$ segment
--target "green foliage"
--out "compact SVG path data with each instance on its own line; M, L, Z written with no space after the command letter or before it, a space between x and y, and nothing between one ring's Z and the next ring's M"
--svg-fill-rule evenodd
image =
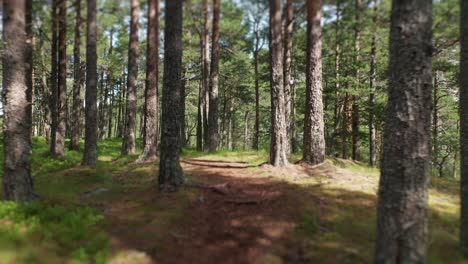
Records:
M54 248L56 254L60 257L68 256L70 260L85 263L92 261L96 263L103 263L107 253L108 237L99 229L103 222L103 216L94 209L87 207L68 208L63 206L53 205L47 205L38 203L20 204L16 204L12 202L0 202L0 258L8 262L21 263L47 263L47 256L42 255L48 253L47 248ZM31 242L34 241L35 250L31 250Z

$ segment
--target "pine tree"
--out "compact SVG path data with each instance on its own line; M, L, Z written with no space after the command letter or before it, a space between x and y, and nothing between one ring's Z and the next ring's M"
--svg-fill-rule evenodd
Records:
M32 124L31 107L31 102L32 82L31 78L32 64L32 52L31 45L27 43L26 14L31 15L31 5L26 5L26 0L3 0L3 91L3 107L4 119L3 130L4 136L3 141L4 147L3 192L6 199L18 202L26 202L34 199L35 195L33 191L33 181L31 175L31 164L29 159L31 151L31 128Z
M85 106L86 104L85 113L85 147L83 155L83 165L93 165L96 163L98 154L97 150L98 130L98 122L97 117L98 113L97 104L97 37L96 10L96 0L87 0L87 16L86 59L86 83Z
M304 125L304 140L303 161L312 165L321 164L325 159L324 117L323 114L322 89L322 60L321 51L322 47L321 34L321 27L320 23L321 17L321 0L307 0L307 16L308 20L307 31L307 39L306 94L306 107Z
M184 183L185 179L180 163L179 158L181 145L180 138L180 131L181 125L179 104L181 99L182 79L182 12L183 0L166 0L166 8L164 38L164 70L162 100L162 112L160 157L159 174L159 188L163 191L174 191L179 186Z
M388 104L387 108L380 182L377 221L377 233L375 259L375 263L424 263L426 258L427 227L427 187L430 164L432 74L432 0L393 0L392 7L390 37L390 51Z

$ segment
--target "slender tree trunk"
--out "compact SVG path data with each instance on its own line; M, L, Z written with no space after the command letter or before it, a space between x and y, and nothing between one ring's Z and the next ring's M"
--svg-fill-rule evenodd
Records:
M31 152L31 122L32 124L30 95L32 89L31 85L32 57L31 45L27 44L26 23L26 13L32 12L31 4L26 5L26 0L3 0L3 41L4 45L3 50L3 108L4 118L3 131L4 135L3 142L4 146L3 191L5 199L20 202L26 202L34 199L35 195L33 191L33 181L31 175L31 166L29 157Z
M233 119L234 111L233 106L231 101L230 104L228 116L228 125L227 130L228 128L227 135L227 146L228 150L232 151L233 149L233 123L234 125Z
M260 96L259 73L259 52L260 38L258 26L258 22L255 26L255 40L254 63L255 86L255 129L253 142L253 146L254 150L259 150L260 125Z
M246 151L247 149L249 136L248 131L248 124L249 120L250 112L248 109L245 113L244 118L244 137L243 150Z
M148 9L147 50L147 60L145 98L145 118L144 122L145 126L145 143L143 152L139 158L140 161L146 161L153 160L156 158L158 139L158 78L159 72L158 68L159 58L159 0L150 0Z
M185 179L180 163L179 159L181 144L179 135L181 124L179 109L182 85L182 10L183 0L166 0L166 4L164 54L164 67L162 109L162 123L161 146L159 178L159 188L163 191L174 191L179 186L183 184Z
M460 66L460 141L461 147L460 158L461 180L461 219L460 240L462 251L465 256L468 256L468 14L468 0L461 0L461 13L460 26L461 46L460 59L461 57Z
M59 36L58 67L58 77L57 112L57 127L55 139L55 144L54 155L61 157L65 156L65 142L67 122L67 114L68 110L67 101L67 86L66 82L67 76L67 62L66 51L67 47L66 42L66 20L67 0L59 0L59 11L58 20Z
M352 159L358 161L361 159L360 150L360 131L359 133L360 122L359 111L360 113L359 102L359 97L355 93L352 97ZM362 5L361 0L355 0L355 56L355 71L356 87L359 92L360 89L360 69L361 35L361 11Z
M283 67L284 71L284 82L285 104L285 117L287 128L287 135L286 148L288 153L291 152L290 140L291 136L290 129L290 122L289 122L291 114L291 65L292 59L293 33L293 23L294 19L293 6L293 0L286 0L285 13L284 38L284 63Z
M201 57L200 61L201 65L201 72L202 78L200 79L199 86L199 90L197 106L197 116L196 139L196 147L197 151L202 151L203 149L203 134L204 120L203 111L205 103L205 95L203 74L204 71L203 66L204 54L203 56L204 49L203 51L204 43L204 37L203 33L200 33L200 51Z
M80 92L81 94L81 82L82 84L81 75L81 55L80 51L81 39L81 26L82 22L81 13L81 0L75 0L76 10L75 34L74 43L74 49L73 53L74 57L74 68L73 99L73 104L71 118L72 119L71 126L71 133L70 150L78 150L80 145L79 143L81 135L81 131L82 123L81 125L82 102Z
M307 34L307 52L306 89L306 107L304 125L304 140L303 161L312 165L323 163L325 159L324 117L323 114L322 89L322 60L321 51L322 47L321 34L321 0L307 0L307 15L308 19Z
M115 97L114 94L113 83L110 84L113 84L109 87L111 87L109 91L110 103L108 109L107 117L108 125L107 134L107 138L112 138L112 134L113 124L112 120L113 118L113 113Z
M349 96L348 92L344 92L344 97L343 104L341 114L342 114L341 119L342 119L341 126L341 141L342 149L341 147L342 153L342 159L348 159L348 126L349 126L348 122L349 118L348 119L349 109ZM347 88L346 86L345 89Z
M292 153L297 153L299 148L298 144L297 127L297 119L296 121L297 110L296 106L297 98L296 84L294 82L291 87L292 99L291 106L292 104L291 121L291 149Z
M379 195L377 219L377 233L375 257L375 263L425 263L426 257L427 227L427 193L428 175L430 167L431 137L432 55L432 0L393 0L392 7L390 36L389 95L384 136L383 155L379 188Z
M27 40L27 53L26 55L27 59L30 63L27 68L28 72L27 77L28 86L27 99L30 104L30 116L31 118L30 135L31 145L32 143L32 137L34 133L33 129L34 127L34 95L35 91L34 84L34 68L33 57L35 46L35 36L33 30L33 5L32 1L26 1L26 7L25 17Z
M209 0L203 0L203 14L204 18L203 33L203 75L202 73L205 95L203 109L203 122L204 150L209 152L209 131L208 133L209 127L209 99L210 97L209 84L209 50Z
M220 9L220 0L213 0L213 32L212 43L211 66L210 76L209 91L209 106L208 131L209 151L217 151L219 144L218 117L218 106L219 66L219 31Z
M271 123L272 127L271 132L271 142L269 162L272 165L277 167L281 166L285 166L288 164L287 155L287 144L285 143L287 140L287 128L285 116L285 95L283 81L283 57L281 19L281 0L270 0L270 65L271 99Z
M126 99L126 95L125 82L126 84L125 77L125 73L123 73L123 76L121 80L120 87L120 92L119 97L120 105L118 123L118 133L117 137L119 138L123 138L125 122L125 113Z
M128 65L127 92L128 94L126 112L126 117L124 138L122 148L122 155L131 155L136 153L136 125L137 89L138 68L139 46L138 30L139 30L140 0L131 0L131 25L129 46Z
M434 86L433 91L433 103L432 107L433 111L432 116L432 164L434 167L437 166L438 162L439 147L438 144L438 138L439 130L438 132L439 116L439 112L438 110L439 106L438 101L439 103L438 97L439 99L439 86L437 76L437 71L434 71L433 75L433 82Z
M52 25L51 56L51 76L50 74L51 82L50 80L51 88L50 108L51 112L51 130L50 149L50 153L55 154L56 146L56 141L58 125L58 88L57 80L58 66L57 56L58 48L57 46L58 42L58 28L57 9L59 0L52 0L52 15L51 13L52 21Z
M339 40L340 32L340 1L336 1L336 10L335 17L336 15L335 30L335 89L335 94L334 117L334 122L333 135L332 137L330 151L336 153L337 156L339 152L334 150L338 145L338 141L340 122L341 112L342 112L340 104L340 57L341 53L340 48L340 38Z
M375 120L375 101L376 79L376 65L377 55L376 48L377 32L373 31L372 35L371 44L371 50L370 73L370 84L369 105L369 154L370 158L369 162L372 167L375 167L377 163L376 135ZM377 28L378 12L378 0L374 0L374 8L373 25Z
M41 53L41 62L42 66L41 81L42 96L43 100L41 100L41 105L43 117L42 118L42 134L46 139L46 141L49 145L51 134L51 110L50 105L51 92L47 82L47 71L45 70L46 66L45 57L44 44L42 39L40 39Z
M97 38L96 11L96 0L87 0L87 21L86 54L86 79L85 108L85 146L83 156L83 165L93 165L96 163L98 154L97 150L98 128L97 117L98 113L97 104Z
M180 134L181 140L180 138L181 146L182 147L186 147L187 141L186 134L185 136L186 126L185 120L186 110L185 104L186 90L186 82L187 82L185 70L184 71L182 77L182 84L181 89L180 102L179 109L181 125Z

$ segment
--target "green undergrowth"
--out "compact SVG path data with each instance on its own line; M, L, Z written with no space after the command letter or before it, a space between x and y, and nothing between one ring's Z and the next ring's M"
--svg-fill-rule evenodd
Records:
M10 202L0 202L0 259L6 263L60 263L64 258L76 263L87 263L91 261L98 263L104 263L107 252L108 237L101 229L104 217L94 209L87 207L70 207L42 204L37 202L20 205Z
M105 190L106 194L119 189L112 179L113 175L125 172L128 168L128 163L133 162L136 156L120 157L121 140L108 140L99 142L99 160L95 167L80 166L82 151L66 151L66 158L56 158L49 154L48 145L44 138L33 138L33 152L31 159L35 190L39 197L37 202L19 205L10 202L0 201L0 255L1 263L105 263L109 253L108 236L104 230L105 220L103 214L98 210L87 205L95 203L89 201L100 197L98 193L92 194L96 190ZM87 197L88 193L93 196Z
M120 157L121 140L113 139L99 142L99 160L95 167L80 166L82 151L67 151L66 158L58 159L49 155L45 138L33 138L32 168L36 191L40 198L37 202L20 205L0 200L0 263L105 263L127 253L111 252L110 242L112 238L105 230L112 229L112 223L103 216L111 201L119 200L124 195L131 194L135 195L152 193L148 188L156 185L157 163L139 164L132 163L138 155ZM278 181L288 186L283 197L297 224L291 239L297 239L306 260L313 263L372 263L375 239L376 205L376 192L380 170L359 162L330 158L327 166L312 170L304 177L281 177ZM458 250L459 200L458 195L459 183L456 179L431 178L429 193L429 263L465 263ZM136 228L133 232L142 232L141 236L156 242L155 252L162 255L166 250L168 237L183 237L177 227L181 225L190 225L192 219L184 212L191 204L199 202L199 190L194 188L182 188L176 196L163 196L124 212L122 216L126 221L152 226L149 230ZM196 152L192 149L184 149L182 158L197 158L238 162L246 162L253 167L268 161L268 151L220 151L213 153ZM264 169L252 168L250 172L274 175L270 168ZM190 181L197 181L196 175L187 170L186 174ZM290 155L291 164L300 160L301 155ZM141 197L129 196L128 206ZM4 152L0 148L0 159Z

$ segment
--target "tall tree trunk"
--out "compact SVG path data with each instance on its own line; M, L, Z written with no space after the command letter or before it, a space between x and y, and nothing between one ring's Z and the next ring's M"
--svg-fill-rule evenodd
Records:
M293 0L286 0L285 13L284 38L284 63L283 67L284 71L284 82L285 104L285 117L287 129L287 135L286 148L288 153L291 152L290 140L291 136L290 129L290 121L289 123L291 112L291 65L292 59L293 33L293 23L294 19L293 6Z
M259 22L255 21L255 41L254 60L254 64L255 86L255 129L254 133L253 146L254 150L259 150L260 125L260 100L259 69L259 57L260 41Z
M205 95L203 73L204 72L203 65L203 57L204 38L203 33L200 33L200 45L201 57L200 61L201 65L201 73L202 77L200 80L199 85L199 89L197 107L197 115L196 138L196 150L198 151L202 151L203 149L203 128L204 124L203 120L204 116L203 117L203 112L205 101Z
M50 153L55 154L56 146L56 141L58 125L58 90L57 78L58 74L58 63L57 58L58 46L58 23L57 12L58 4L60 0L52 0L52 12L51 10L52 24L51 55L51 69L50 73L51 96L50 100L51 120L51 124Z
M463 255L468 256L468 14L468 1L464 0L461 0L461 8L460 31L461 41L460 82L460 137L461 151L460 157L461 179L461 223L460 238Z
M40 38L41 67L42 68L41 75L41 80L42 98L41 102L42 114L43 115L42 120L42 134L46 139L47 144L50 144L51 128L51 111L50 106L51 106L50 102L51 94L50 88L47 82L47 74L45 56L44 42L42 38Z
M297 153L299 148L298 144L297 125L296 114L297 116L297 106L296 108L297 96L296 86L295 82L294 82L291 87L292 99L291 97L292 102L291 103L292 107L291 118L291 149L292 153Z
M348 119L349 109L349 96L348 92L344 92L343 107L342 105L341 116L341 120L342 118L341 125L341 142L342 148L341 146L342 155L342 159L348 159L348 126L349 126L348 122L349 118ZM345 89L347 88L349 87L345 87ZM347 83L346 86L348 85Z
M67 98L67 86L66 82L67 76L67 60L66 51L67 47L66 38L66 22L67 0L60 0L59 5L58 27L59 29L59 40L58 63L59 61L58 70L58 86L57 109L57 128L55 140L55 147L54 154L60 157L65 156L65 142L67 122L68 109Z
M101 66L98 71L99 72L98 76L99 76L98 97L98 139L102 139L101 137L104 127L104 110L106 102L105 101L105 73L103 67Z
M83 165L93 165L96 163L98 154L97 151L98 127L97 118L98 113L97 104L97 40L96 9L96 0L87 0L87 22L86 55L86 79L85 108L85 146L83 156Z
M81 94L81 82L82 84L81 75L81 56L80 52L81 38L81 26L82 22L81 13L81 0L75 0L76 10L76 16L74 46L74 68L73 99L73 104L71 118L71 133L70 150L78 150L80 145L79 143L81 135L81 131L82 123L81 125L82 102L80 92Z
M306 89L306 107L304 125L304 140L303 161L312 165L323 163L325 159L324 115L323 113L322 90L322 60L321 51L322 47L321 34L321 0L307 0L307 16L308 20L307 33L307 52Z
M220 0L213 0L213 32L212 43L211 66L210 74L209 93L209 106L208 131L209 151L217 151L219 144L218 117L218 110L219 68L219 31L220 9Z
M140 161L154 160L156 158L158 139L158 77L159 71L158 67L159 59L159 0L149 0L148 12L147 47L147 60L145 98L145 118L144 122L145 128L145 143L143 152L139 158Z
M287 155L287 128L285 116L285 95L283 81L283 56L281 20L281 0L270 0L270 65L271 101L271 142L269 163L274 166L285 166L288 164Z
M335 152L337 156L339 152L334 150L338 145L338 140L340 123L341 111L342 113L340 102L340 57L341 53L340 48L340 1L336 1L336 10L335 17L336 15L335 30L335 72L335 97L334 114L333 135L332 135L330 151L331 153Z
M115 97L114 92L113 85L112 81L110 86L109 93L109 99L110 103L108 107L107 118L107 123L108 121L107 127L108 125L107 134L107 138L112 138L112 134L113 124L112 120L113 118L113 113Z
M136 90L137 86L138 68L139 46L138 30L139 30L140 0L131 0L131 23L129 47L127 88L128 98L127 100L125 130L122 148L122 155L131 155L136 153L136 122L137 92Z
M26 0L3 0L3 41L4 45L3 54L3 87L4 91L3 104L4 120L3 129L4 137L3 142L4 146L3 191L5 199L20 202L26 202L34 199L35 195L33 191L33 181L31 175L31 166L29 157L31 152L31 125L32 121L30 96L32 87L31 86L32 54L31 45L27 44L26 23L26 13L32 12L31 4L26 5Z
M166 0L166 4L164 53L164 71L163 84L162 107L162 123L161 146L159 178L159 188L163 191L174 191L179 186L183 184L185 179L180 163L179 159L181 144L179 135L181 124L179 109L182 85L182 12L183 0Z
M186 147L187 145L187 138L185 133L186 131L186 124L185 120L186 112L186 101L185 103L186 97L186 86L187 82L185 70L184 71L182 79L181 93L180 104L180 114L181 128L180 132L181 142L181 147Z
M360 109L359 106L359 97L355 93L352 97L352 159L358 161L361 159L360 150L360 142L359 129L360 125L359 114ZM361 11L362 5L361 0L355 0L355 71L356 87L359 92L360 88L360 69L361 35Z
M35 91L34 84L34 68L33 57L35 46L35 35L33 31L33 5L32 1L26 1L26 7L25 17L27 40L27 53L26 55L30 64L27 69L28 71L27 77L28 87L27 99L30 103L30 112L31 122L30 141L34 133L33 129L34 127L34 95Z
M437 76L437 71L434 71L433 75L433 82L434 86L433 91L433 103L432 108L433 110L432 117L432 165L433 167L437 166L438 162L439 147L438 144L438 138L439 130L438 132L439 118L439 110L438 112L439 104L439 86Z
M126 92L125 85L126 81L125 78L125 73L123 73L123 74L120 85L119 102L119 109L118 128L118 132L117 137L119 138L123 138L125 122L125 116L126 96Z
M203 109L203 122L204 150L207 151L209 150L209 131L208 133L209 127L209 97L210 99L209 78L210 72L209 65L209 0L203 0L203 14L204 18L203 33L203 75L202 73L205 95Z
M384 134L383 157L382 161L377 218L377 233L375 259L375 263L425 263L426 257L427 227L427 193L428 175L430 167L431 138L432 56L432 0L393 0L392 7L390 37L389 94Z
M375 167L377 163L377 153L376 142L377 140L375 124L375 102L376 80L376 68L377 52L376 48L377 32L374 30L372 34L371 45L371 50L370 73L370 80L369 87L370 85L369 104L369 155L370 157L369 162L372 167ZM374 27L377 27L378 13L378 0L373 0L374 8L373 23Z

